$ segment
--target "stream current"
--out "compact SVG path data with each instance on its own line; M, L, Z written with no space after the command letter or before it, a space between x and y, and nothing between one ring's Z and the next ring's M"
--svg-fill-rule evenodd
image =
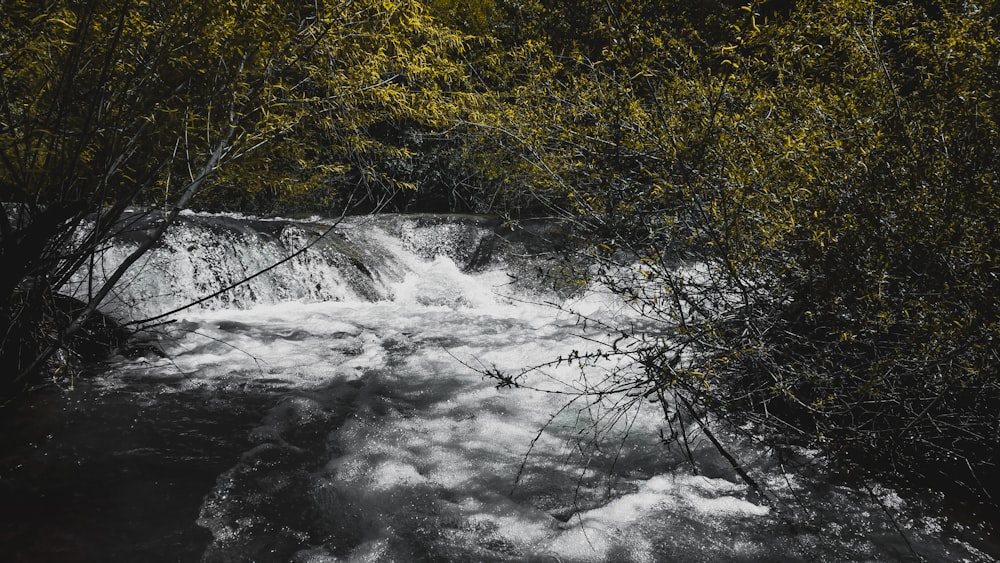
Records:
M498 236L503 230L487 219L397 216L346 220L326 239L287 264L148 332L142 353L114 357L95 374L66 387L44 389L8 413L0 469L0 552L13 561L381 562L386 561L622 561L991 561L967 526L935 515L884 486L865 492L806 471L780 470L766 454L744 445L736 454L809 525L790 525L787 517L753 496L709 444L693 435L696 468L660 440L665 427L661 406L623 396L578 397L627 365L582 366L565 362L526 374L520 383L535 390L499 388L482 373L519 373L523 368L598 347L608 334L579 320L572 310L611 324L636 322L616 299L595 289L570 295L548 291L531 276L546 265L526 242ZM165 312L274 263L327 229L321 222L266 221L189 214L107 310L125 321ZM105 258L112 264L130 248L125 240Z

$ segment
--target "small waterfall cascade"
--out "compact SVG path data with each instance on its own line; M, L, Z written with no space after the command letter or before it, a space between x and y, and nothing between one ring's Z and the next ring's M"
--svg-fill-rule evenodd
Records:
M432 270L444 276L483 269L502 258L501 252L506 242L498 233L499 221L491 217L418 215L394 215L347 217L340 221L327 219L253 219L229 215L185 213L157 246L133 266L112 297L101 306L104 311L121 320L141 319L171 311L228 287L233 287L195 306L202 309L244 309L255 306L288 302L362 301L371 302L397 299L401 290L407 298L427 303L463 298L434 277L423 277ZM89 288L96 287L138 246L141 230L121 238L101 255L93 267L79 271L70 294L86 300Z

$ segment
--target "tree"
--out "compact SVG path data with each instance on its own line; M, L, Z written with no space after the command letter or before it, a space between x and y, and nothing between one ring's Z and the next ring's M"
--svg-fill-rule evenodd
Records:
M322 4L284 0L246 2L233 0L149 2L59 1L44 3L4 0L0 7L0 195L6 210L0 217L0 258L6 264L0 281L0 362L7 387L22 387L32 374L60 369L53 361L133 264L156 243L173 220L212 181L236 190L301 193L353 168L359 176L379 181L378 170L365 164L385 153L405 158L405 151L385 146L372 131L380 123L404 119L438 127L452 114L461 96L461 75L452 56L464 48L463 37L435 24L418 2L369 1ZM66 318L55 304L56 297L113 237L131 227L120 220L131 205L147 206L140 247L103 283L89 282L87 304Z
M1000 363L993 350L1000 333L1000 311L997 307L1000 241L990 225L1000 206L997 178L997 9L995 3L845 1L824 3L798 2L790 6L717 3L710 18L693 17L709 4L664 3L660 32L641 27L641 7L619 2L579 37L604 37L601 50L537 48L555 61L531 83L479 116L483 129L504 132L512 162L519 158L532 196L576 225L593 261L583 275L596 276L626 299L657 331L639 332L627 327L611 353L631 356L643 368L626 392L663 401L666 410L727 424L731 430L820 448L848 468L933 481L942 473L977 500L996 503L997 466L988 453L999 437Z

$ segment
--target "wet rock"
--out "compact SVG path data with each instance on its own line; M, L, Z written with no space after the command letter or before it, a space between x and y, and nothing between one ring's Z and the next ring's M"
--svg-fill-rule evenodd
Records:
M127 341L129 333L120 323L100 311L95 311L89 315L79 330L68 339L67 346L82 362L91 363L105 359L109 356ZM65 319L75 319L87 305L80 300L66 295L56 294L54 298L57 314Z

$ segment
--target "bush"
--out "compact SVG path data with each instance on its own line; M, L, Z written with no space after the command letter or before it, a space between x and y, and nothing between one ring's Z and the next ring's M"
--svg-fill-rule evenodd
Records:
M516 102L532 116L526 123L503 125L538 179L530 181L537 198L575 220L604 281L671 337L631 332L627 352L647 368L632 388L648 397L677 393L695 409L742 432L819 447L851 469L919 479L996 504L1000 473L991 453L1000 437L1000 355L1000 237L993 226L1000 210L997 169L1000 126L996 101L1000 55L996 2L856 2L799 2L787 10L766 10L755 3L719 11L703 31L695 19L673 18L661 37L637 32L623 7L603 30L614 38L596 61L579 52L563 58Z

